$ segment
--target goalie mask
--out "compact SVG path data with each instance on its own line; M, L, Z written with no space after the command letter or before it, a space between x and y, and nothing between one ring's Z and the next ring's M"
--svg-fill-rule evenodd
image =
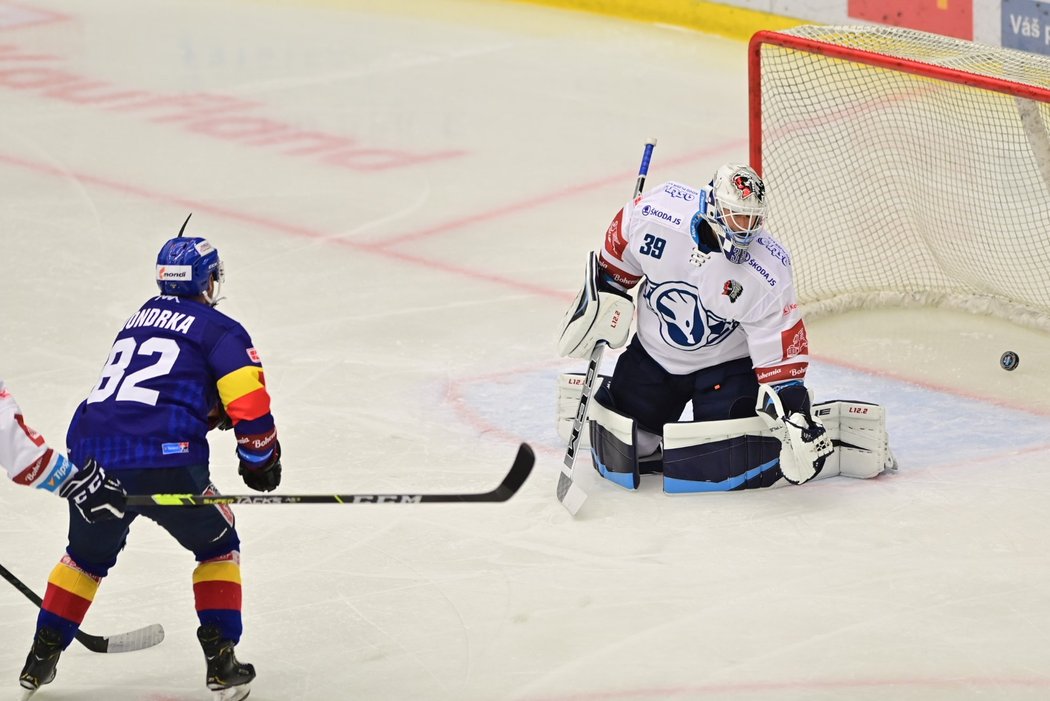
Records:
M762 228L766 211L765 186L762 180L750 166L739 164L728 164L719 168L707 189L706 198L702 198L700 215L712 225L719 237L723 253L732 263L742 263L745 259L747 249Z
M203 237L183 237L188 217L178 236L165 242L158 254L156 264L156 281L162 294L183 297L203 296L209 305L215 306L224 277L224 267L217 250ZM214 283L209 292L210 282Z

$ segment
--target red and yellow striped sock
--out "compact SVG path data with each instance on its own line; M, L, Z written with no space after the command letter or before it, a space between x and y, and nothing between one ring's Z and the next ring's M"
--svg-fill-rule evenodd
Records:
M194 571L193 578L194 594L197 612L201 625L214 625L218 628L223 639L229 640L236 644L240 639L242 631L242 620L241 615L242 595L239 551L233 550L227 554L201 562Z
M71 643L93 600L102 578L88 573L81 569L69 555L65 555L51 572L40 612L38 616L37 628L48 627L55 629L60 633L65 650Z

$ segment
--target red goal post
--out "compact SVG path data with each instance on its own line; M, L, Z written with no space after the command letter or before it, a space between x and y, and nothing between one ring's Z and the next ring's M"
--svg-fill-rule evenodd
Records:
M800 301L809 314L868 306L903 305L942 305L1003 317L1028 325L1050 330L1050 58L906 29L875 26L806 26L754 34L749 47L750 157L769 186L769 227L791 250Z

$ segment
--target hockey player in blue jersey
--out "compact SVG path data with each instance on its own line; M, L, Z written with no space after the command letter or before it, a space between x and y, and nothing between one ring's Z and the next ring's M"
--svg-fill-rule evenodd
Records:
M185 224L177 237L164 242L157 257L156 278L161 294L146 301L119 330L97 383L76 410L66 436L70 457L78 465L97 459L132 493L180 493L217 494L210 478L208 432L213 428L234 430L240 476L251 489L270 492L281 483L281 452L259 355L241 324L215 309L224 275L218 251L204 238L183 236ZM232 511L224 506L195 508L129 507L121 519L91 524L71 507L67 551L50 575L31 652L19 680L30 692L54 680L59 654L71 643L101 581L115 564L133 522L139 514L156 522L194 555L193 590L200 626L196 634L206 657L206 683L219 699L233 701L247 697L255 672L252 665L239 662L233 651L242 634L240 544Z

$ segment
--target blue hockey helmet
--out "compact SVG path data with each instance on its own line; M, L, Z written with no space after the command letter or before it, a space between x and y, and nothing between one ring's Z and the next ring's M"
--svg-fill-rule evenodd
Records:
M187 237L183 235L189 216L177 236L165 242L158 253L156 265L156 281L162 294L184 297L194 297L203 295L212 306L217 302L219 289L224 278L223 264L216 249L205 239L200 237ZM214 280L214 286L209 285Z

